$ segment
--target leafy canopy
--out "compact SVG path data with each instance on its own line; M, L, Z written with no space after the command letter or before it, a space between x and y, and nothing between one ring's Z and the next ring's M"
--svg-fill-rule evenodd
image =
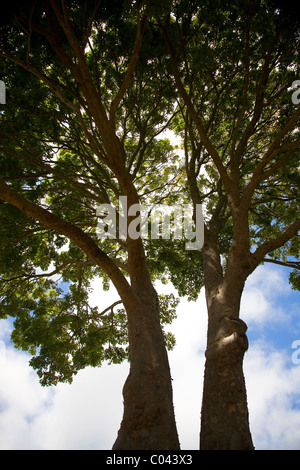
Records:
M209 1L137 2L103 1L86 1L79 7L76 2L23 2L1 19L0 49L2 78L7 85L8 99L1 112L1 143L0 174L9 187L30 201L80 229L107 254L128 278L127 247L123 240L98 240L96 209L100 203L110 203L116 207L122 191L109 157L110 146L121 149L122 160L143 204L192 202L204 204L207 228L215 230L219 250L226 265L234 232L228 182L230 177L237 196L248 203L247 220L251 253L260 247L266 248L262 259L297 267L295 260L299 255L299 240L296 236L280 243L280 237L299 216L299 139L297 131L297 112L287 89L299 75L298 43L295 39L295 31L269 2L214 2L213 10ZM109 286L109 276L72 241L55 229L48 228L14 207L0 200L0 273L1 318L15 317L13 337L16 346L30 351L34 356L31 363L37 370L43 384L70 381L76 372L87 365L98 366L105 360L118 362L131 356L127 346L126 314L116 303L102 311L88 302L93 280L101 277L104 290ZM202 253L185 251L183 241L145 240L144 246L152 279L172 280L180 294L195 300L203 284ZM161 322L168 323L174 318L177 301L174 297L161 297ZM175 148L163 133L172 129L182 140L182 149ZM295 288L300 285L296 270L289 276ZM175 338L165 334L167 344L172 347ZM104 129L108 122L103 116L109 116L112 129ZM215 152L209 152L205 136ZM97 98L97 107L89 93Z
M3 21L0 49L2 77L5 81L9 98L1 114L1 146L0 173L9 187L30 201L85 232L128 277L126 242L120 240L98 239L96 210L100 203L109 203L117 208L122 191L109 160L104 134L94 118L97 112L88 101L86 90L78 77L77 63L80 56L90 83L114 125L116 137L124 158L124 164L138 192L141 202L149 205L177 199L183 177L183 168L174 148L163 134L174 114L174 94L167 85L164 58L160 58L163 47L150 27L146 32L133 77L129 73L138 36L137 23L143 26L138 2L88 2L81 6L71 1L66 8L72 37L67 38L62 26L58 3L53 2L57 9L52 10L48 2L23 2L9 23ZM44 385L54 384L58 381L71 381L74 374L87 365L98 366L105 360L119 362L129 358L126 315L118 302L103 310L89 304L89 296L94 279L102 278L102 289L109 289L108 275L72 241L55 229L48 228L7 203L0 201L0 272L1 318L15 317L12 339L17 347L27 350L34 356L30 363L37 371ZM171 274L185 293L194 274L187 269L181 246L163 245L160 240L146 240L145 247L153 279ZM172 296L161 295L160 300L161 324L171 323L178 301ZM167 347L174 347L174 337L169 333L164 333ZM185 279L177 277L185 267ZM120 102L118 96L125 91Z

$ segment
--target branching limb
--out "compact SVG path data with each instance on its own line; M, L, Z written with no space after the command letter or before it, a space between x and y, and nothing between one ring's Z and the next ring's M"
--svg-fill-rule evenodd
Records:
M164 34L165 40L169 50L173 74L176 85L181 96L185 103L191 117L195 123L203 144L216 166L218 170L224 185L228 193L237 199L238 193L235 188L232 181L229 176L217 150L215 149L208 136L204 126L199 116L189 95L186 90L181 78L178 66L178 58L173 48L166 26L161 26Z
M278 168L278 166L283 164L286 158L287 157L283 157L282 163L275 163L270 169L265 172L264 171L266 167L272 160L275 157L280 153L284 153L298 149L300 145L300 141L299 140L280 146L280 143L287 133L293 129L297 123L300 117L300 108L299 106L293 115L282 129L278 133L276 137L270 145L253 172L252 177L246 188L244 192L244 200L249 203L257 186L259 182L265 179L275 172Z
M264 258L263 261L263 262L267 262L271 263L288 267L295 269L299 269L300 271L300 261L284 261L276 260L268 258Z
M100 313L99 312L99 316L102 316L110 310L112 314L113 312L114 307L118 305L123 303L122 300L119 300L115 302Z
M145 28L146 22L146 15L141 20L138 16L137 23L137 29L134 47L133 52L123 81L116 95L111 104L109 113L110 121L115 122L115 113L129 86L132 81L135 68L136 64L138 60L142 41L143 33Z
M1 176L0 178L0 199L11 204L36 220L38 220L44 225L64 235L71 240L97 265L109 276L117 289L121 297L124 296L131 299L133 295L129 284L127 280L116 265L113 260L108 257L106 253L101 250L94 240L77 226L67 221L62 219L54 214L28 200L11 188Z
M252 266L253 270L264 260L266 255L271 252L282 246L290 240L297 234L300 229L300 219L297 219L296 221L287 227L281 234L276 237L272 238L259 246L251 256L252 262Z
M19 279L26 280L36 279L48 277L51 277L57 274L63 270L63 269L72 264L75 264L82 268L84 266L92 266L96 264L94 262L88 261L69 259L65 261L54 270L50 272L46 272L38 274L25 274L25 273L18 276L15 276L11 278L0 278L0 283L6 283L15 281Z

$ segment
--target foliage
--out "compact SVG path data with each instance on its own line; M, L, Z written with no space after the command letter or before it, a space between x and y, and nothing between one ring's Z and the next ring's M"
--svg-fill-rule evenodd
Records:
M244 227L250 250L253 254L257 247L263 247L268 255L260 261L278 261L290 267L299 256L299 237L291 235L281 242L280 236L299 221L299 136L297 130L300 109L292 102L290 88L299 75L299 38L296 20L279 5L276 9L271 2L235 2L231 6L225 2L218 2L215 9L210 9L210 2L195 3L187 10L185 2L176 2L171 19L160 25L169 48L175 81L180 99L179 110L171 125L175 132L182 137L190 192L194 203L201 203L205 206L206 225L218 242L218 249L224 260L228 259L234 232L233 212L247 212L247 223Z
M90 305L88 295L89 290L78 289L76 283L70 283L67 290L65 284L41 277L34 280L20 281L16 290L16 285L2 298L1 307L1 317L9 315L15 317L13 334L11 338L17 348L27 351L34 356L30 361L31 366L36 369L42 385L50 385L59 382L71 382L74 375L80 370L87 366L98 367L105 361L109 363L119 363L125 360L130 360L130 351L128 347L127 326L127 319L124 309L115 307L122 302L117 301L100 313L98 307ZM160 296L160 312L162 325L171 323L176 316L176 308L178 301L173 294ZM167 347L171 350L175 344L175 337L170 332L164 333Z
M7 88L9 98L1 113L1 144L0 175L11 188L30 201L85 232L116 264L128 278L127 246L120 240L98 239L96 210L100 203L109 203L118 209L118 199L123 192L113 170L108 163L107 148L100 126L94 121L97 110L91 109L84 87L75 72L78 60L76 49L66 36L59 20L46 2L35 4L29 1L13 6L2 20L1 58L1 72ZM98 366L104 361L119 362L129 358L126 316L123 309L116 309L116 305L101 312L88 304L92 280L102 278L102 289L107 290L110 284L108 275L72 241L55 229L48 228L13 206L0 201L0 273L1 318L15 317L12 339L16 346L34 354L30 364L38 371L42 384L48 385L63 381L71 381L74 374L87 365ZM183 169L175 149L163 134L174 114L174 95L164 74L166 63L161 55L164 46L152 29L148 27L140 51L140 59L120 104L112 113L112 105L117 99L130 67L137 31L137 16L142 14L137 3L117 1L87 2L80 8L74 1L68 4L69 18L76 40L84 52L82 62L86 66L94 91L100 97L106 113L110 113L126 169L137 189L141 202L152 206L163 201L171 203L177 200L183 176ZM180 248L178 252L158 240L154 246L145 240L145 249L149 256L153 279L167 276L177 262L177 278L182 290L192 277ZM161 324L169 323L175 316L176 298L163 296L161 307ZM171 333L164 333L167 347L172 348L176 341ZM185 277L178 278L180 266L185 266ZM194 297L202 286L193 284L195 291L189 293ZM155 262L158 251L162 254L160 263Z
M8 99L1 112L1 142L0 175L10 188L33 203L84 232L115 264L128 280L128 257L126 244L122 240L98 239L96 209L99 204L109 203L118 209L118 199L124 193L109 154L116 148L122 157L122 162L143 204L203 203L207 228L214 232L225 269L235 232L231 200L233 196L247 206L248 242L252 255L258 247L266 247L265 254L260 261L276 261L290 266L299 256L299 239L295 236L280 238L299 217L299 139L297 135L297 113L288 89L299 74L299 45L293 24L268 2L216 1L212 10L210 1L141 2L87 0L81 6L68 1L66 25L59 15L64 2L51 2L58 10L52 12L49 2L18 2L2 17L0 48L2 78L7 85ZM98 366L105 360L119 362L129 358L125 313L114 306L102 312L88 304L91 282L99 277L105 290L109 285L109 276L79 246L58 230L47 227L12 205L0 200L0 273L1 318L15 317L15 328L12 338L16 345L34 354L31 364L37 369L43 384L69 381L76 372L87 365ZM152 278L172 281L180 294L195 300L204 282L202 253L185 251L183 241L145 240L143 244ZM161 322L168 323L175 317L175 298L162 298L161 303ZM182 148L176 148L164 134L168 129L182 138ZM296 272L289 277L295 288L299 287L299 278ZM169 334L165 334L166 343L172 348L175 339Z

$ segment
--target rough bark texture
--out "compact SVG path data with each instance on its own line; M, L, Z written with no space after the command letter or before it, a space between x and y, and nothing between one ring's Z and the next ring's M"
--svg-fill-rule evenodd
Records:
M171 379L168 360L158 316L158 309L149 305L143 309L132 311L127 310L128 319L131 365L130 372L123 389L124 405L124 413L117 439L113 447L114 450L135 450L145 449L152 450L159 449L174 450L179 449L179 443L175 421L172 397Z
M249 427L248 412L246 390L243 372L243 359L248 343L245 333L247 328L243 321L224 316L213 326L218 341L209 344L206 353L206 360L201 421L200 448L204 450L253 450L253 445Z

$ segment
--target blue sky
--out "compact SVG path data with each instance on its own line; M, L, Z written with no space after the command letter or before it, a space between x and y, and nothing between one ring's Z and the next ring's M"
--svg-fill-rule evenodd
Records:
M116 437L122 416L122 388L128 373L128 364L104 366L100 369L87 368L79 373L71 384L60 384L56 387L42 388L35 373L28 365L29 355L13 348L9 341L11 322L1 319L0 324L0 414L0 449L110 449ZM255 447L259 449L300 449L300 364L293 364L292 357L296 350L292 348L293 341L300 340L300 318L299 293L291 290L288 281L289 269L268 264L258 268L249 278L245 287L241 308L241 317L248 325L249 349L245 357L244 366L248 396L251 429ZM199 425L203 378L207 319L204 292L202 291L197 302L192 302L182 299L178 308L178 317L169 328L177 338L176 348L169 354L173 386L175 411L182 450L198 449ZM117 298L113 288L104 294L95 280L95 289L91 296L91 302L104 307ZM159 292L171 291L171 287L158 285Z
M267 264L263 267L259 267L255 273L248 279L246 288L242 299L241 314L248 325L248 335L249 341L257 341L258 339L265 340L276 348L287 350L291 347L291 344L296 337L300 338L299 295L299 291L293 290L288 282L288 276L291 270L287 268Z

